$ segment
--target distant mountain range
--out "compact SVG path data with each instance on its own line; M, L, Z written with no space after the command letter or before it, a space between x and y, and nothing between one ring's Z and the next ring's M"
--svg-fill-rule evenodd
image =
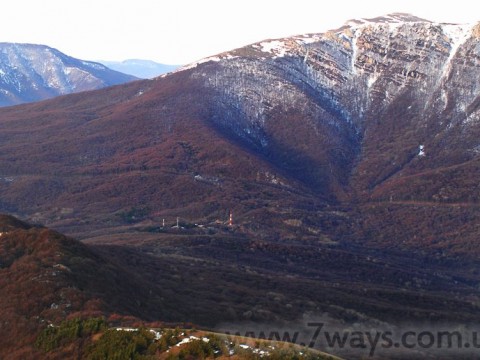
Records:
M28 44L6 43L0 43L0 106L6 106L48 99L60 95L89 90L99 89L105 87L125 83L136 79L136 77L112 70L101 64L93 62L76 59L48 46Z
M99 62L112 69L123 73L132 75L136 77L144 79L148 79L153 78L166 73L173 71L179 67L179 65L167 65L148 60L132 59L121 61L106 61L100 60Z

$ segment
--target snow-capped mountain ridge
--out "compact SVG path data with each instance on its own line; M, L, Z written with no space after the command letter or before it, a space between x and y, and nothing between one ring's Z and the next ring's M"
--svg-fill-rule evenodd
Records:
M439 146L438 140L425 141L428 133L437 135L436 139L451 136L454 128L462 132L480 121L478 106L480 55L479 39L480 25L436 23L406 14L392 14L383 17L350 21L340 28L321 34L308 34L279 39L267 40L201 60L180 70L192 70L192 76L203 80L206 86L217 92L219 98L215 103L215 121L245 141L253 144L266 153L272 153L271 147L279 141L271 131L277 119L292 111L310 115L302 115L312 134L337 133L330 136L329 164L336 161L333 154L351 152L351 167L362 153L362 144L366 142L372 126L382 119L387 133L399 126L391 123L396 115L387 115L396 108L406 111L401 120L417 135L411 137L401 164L384 159L383 167L395 171L410 164L420 145L424 146L426 154L432 154L432 145ZM474 137L464 134L465 157L479 147ZM426 161L430 156L421 156L418 161ZM395 136L404 137L401 132ZM290 144L287 148L297 146Z
M387 31L394 33L402 31L402 27L420 26L423 27L428 26L433 29L441 28L443 32L450 40L453 49L457 49L460 44L465 41L474 34L476 27L480 37L480 23L472 24L436 23L410 14L400 13L394 13L375 18L369 18L355 19L347 21L344 26L336 30L331 30L324 33L319 33L303 34L285 38L271 39L260 41L249 46L275 58L298 54L299 48L304 48L308 45L322 41L322 39L340 36L349 42L354 53L351 60L356 59L355 53L356 49L355 35L358 31L371 30L375 29L382 32ZM178 69L178 71L192 68L199 64L211 61L218 61L235 57L231 55L237 53L240 49L233 50L207 57L186 65Z

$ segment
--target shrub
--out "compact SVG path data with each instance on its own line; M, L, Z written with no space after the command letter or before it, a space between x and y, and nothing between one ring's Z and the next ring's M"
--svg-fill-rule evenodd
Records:
M112 329L109 329L88 349L85 358L91 360L105 360L142 359L153 359L158 350L154 335L149 331L145 329L140 329L136 331L124 331Z
M50 351L81 338L85 338L102 331L108 326L103 318L92 318L84 320L77 318L69 320L64 321L58 326L49 326L42 331L37 338L35 344L38 348L46 352Z

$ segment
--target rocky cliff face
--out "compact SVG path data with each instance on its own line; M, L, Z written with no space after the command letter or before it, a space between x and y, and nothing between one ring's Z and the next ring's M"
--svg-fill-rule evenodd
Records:
M124 83L135 79L135 77L116 72L98 63L83 61L70 57L52 48L40 45L4 43L0 43L0 106L13 105L21 103L42 100L56 96L82 91L98 89L107 86Z
M480 82L478 78L480 64L479 25L437 24L401 13L375 19L351 21L339 29L320 34L265 41L205 60L193 71L192 76L203 78L206 86L215 89L219 99L215 102L214 120L227 130L256 147L282 167L291 168L303 180L322 192L341 192L348 188L364 195L376 190L379 196L396 196L395 191L379 189L394 178L440 167L457 165L474 159L479 150L478 133ZM428 194L438 197L442 194Z

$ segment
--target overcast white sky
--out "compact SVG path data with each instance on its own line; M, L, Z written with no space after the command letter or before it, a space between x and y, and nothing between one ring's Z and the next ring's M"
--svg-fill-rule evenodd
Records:
M475 23L480 21L480 5L474 0L453 0L446 2L438 2L422 0L362 0L331 0L327 1L309 0L155 0L6 0L1 4L0 42L23 42L49 45L69 55L86 60L122 60L130 58L148 59L169 64L185 64L224 51L266 39L313 32L321 32L339 27L346 21L353 18L373 17L393 12L407 12L433 21L444 22Z

